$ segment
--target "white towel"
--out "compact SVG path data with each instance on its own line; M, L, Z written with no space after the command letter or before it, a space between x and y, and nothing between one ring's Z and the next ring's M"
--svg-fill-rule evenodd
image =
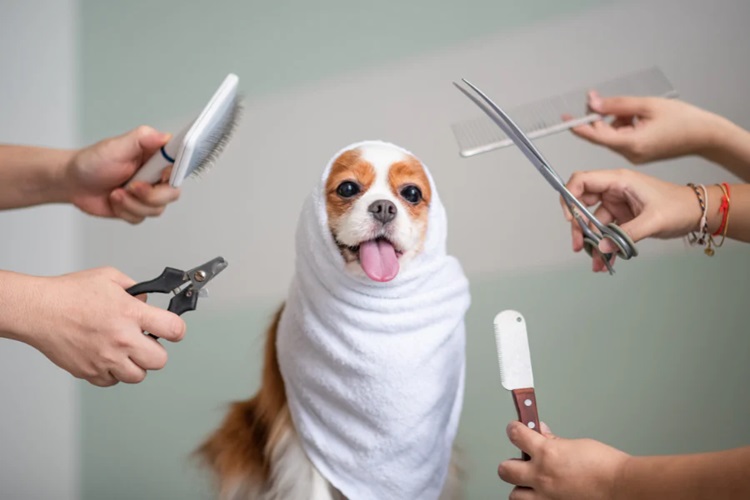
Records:
M325 478L349 499L438 499L445 482L463 400L465 361L464 315L470 304L468 282L457 259L446 254L446 214L428 171L432 192L424 250L390 282L380 283L344 271L344 261L328 229L324 185L333 161L343 152L368 143L356 143L337 153L325 169L320 184L305 202L296 233L296 272L277 334L278 357L293 421L309 458Z

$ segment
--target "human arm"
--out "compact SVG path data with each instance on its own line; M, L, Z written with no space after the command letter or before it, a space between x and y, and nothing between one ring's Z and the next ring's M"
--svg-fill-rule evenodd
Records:
M117 217L134 224L142 221L145 217L160 215L167 204L179 198L179 190L163 183L153 186L142 182L134 183L128 190L121 187L146 160L168 141L169 136L144 125L118 137L109 138L79 150L67 150L26 146L0 145L0 209L18 208L48 203L71 203L87 214L104 217Z
M636 242L649 237L666 239L681 237L698 230L702 212L695 193L692 188L667 182L634 170L622 169L579 172L573 174L567 184L569 191L588 207L596 207L593 214L604 224L615 222ZM744 242L750 242L750 184L737 184L730 186L730 205L727 232L727 237ZM718 185L707 185L709 202L707 211L708 231L711 235L720 227L723 216L719 209L723 193ZM573 251L577 252L583 249L583 235L576 221L571 222ZM605 253L615 252L616 248L607 238L600 242L599 249ZM607 270L602 261L596 256L592 263L594 272ZM569 212L563 207L566 218L571 220Z
M750 133L725 118L679 100L647 97L617 97L603 98L592 92L589 97L589 106L591 110L606 116L614 117L611 123L602 120L572 128L575 134L595 144L605 146L622 155L635 164L639 164L688 155L698 155L718 164L744 180L750 181Z
M168 311L148 305L127 293L124 289L134 284L133 280L112 268L101 268L52 277L38 277L4 271L0 271L0 336L26 343L40 351L56 364L78 378L85 379L94 385L109 386L118 382L137 383L145 378L147 370L161 369L167 361L166 351L160 344L142 333L147 331L167 341L179 341L184 335L186 325L180 317Z
M516 486L510 496L510 500L555 500L572 499L645 500L656 499L705 500L719 498L730 500L750 497L750 447L711 453L674 456L632 456L592 439L564 439L554 436L544 424L541 435L518 422L512 422L507 428L508 437L514 445L531 456L531 460L526 462L516 459L506 460L499 465L498 472L501 479Z

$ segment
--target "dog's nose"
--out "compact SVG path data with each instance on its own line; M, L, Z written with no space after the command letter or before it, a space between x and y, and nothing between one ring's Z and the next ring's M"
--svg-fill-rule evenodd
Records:
M397 213L397 208L393 202L386 200L376 200L367 208L374 218L384 224L388 223L394 219Z

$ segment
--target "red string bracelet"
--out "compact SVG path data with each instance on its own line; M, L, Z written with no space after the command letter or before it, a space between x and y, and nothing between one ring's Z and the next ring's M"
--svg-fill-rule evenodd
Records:
M723 233L725 227L728 219L728 215L730 199L730 189L728 184L724 182L720 185L724 187L724 193L721 200L719 211L722 215L722 220L720 225L716 232L711 236L717 236Z

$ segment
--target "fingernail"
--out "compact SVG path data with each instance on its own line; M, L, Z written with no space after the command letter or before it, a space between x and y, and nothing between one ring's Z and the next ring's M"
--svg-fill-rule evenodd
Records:
M111 199L114 201L119 202L123 201L123 194L121 190L116 190L111 193Z
M129 185L129 191L132 193L140 196L144 194L146 189L147 189L147 184L139 181L133 183Z
M594 91L590 91L588 97L589 101L588 103L590 108L596 111L600 109L602 102L600 96Z

